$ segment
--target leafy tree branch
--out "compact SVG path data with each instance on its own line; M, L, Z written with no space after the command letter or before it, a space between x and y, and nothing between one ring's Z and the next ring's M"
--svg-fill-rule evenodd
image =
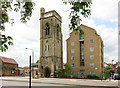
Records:
M75 0L62 0L65 5L68 4L72 5L71 6L71 11L69 17L70 21L69 25L70 31L71 29L73 33L74 31L76 35L78 32L81 33L80 29L80 25L82 20L80 16L81 15L86 18L91 15L91 11L90 7L91 9L92 0L86 0L86 2L83 0L77 0L79 1Z
M9 1L11 2L5 2L7 1L3 0L1 1L0 2L0 34L1 32L0 37L0 51L4 52L5 51L8 49L8 46L13 45L13 38L10 36L3 35L2 32L6 31L5 30L5 23L13 24L14 23L14 19L11 19L10 20L8 12L12 11L19 12L21 16L20 19L21 22L24 23L25 23L30 20L30 17L31 19L33 8L34 10L35 3L30 0L28 1L30 2L24 2L26 1L22 2L16 2L18 1L14 2L12 1L14 0ZM10 21L12 20L12 22Z

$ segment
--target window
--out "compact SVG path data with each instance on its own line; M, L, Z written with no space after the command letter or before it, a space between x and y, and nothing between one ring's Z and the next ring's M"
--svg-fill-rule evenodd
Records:
M90 59L94 59L94 55L90 55Z
M84 66L85 65L84 62L80 62L80 66Z
M47 50L47 46L45 44L45 52Z
M74 60L74 56L71 56L71 60Z
M90 47L90 51L94 51L94 47Z
M81 52L81 55L84 55L84 52Z
M46 23L46 30L45 28L46 32L46 35L49 35L50 29L49 25L50 24Z
M59 25L57 25L57 36L59 36Z
M84 40L84 31L80 30L80 35L79 40Z
M71 64L71 67L74 67L74 64Z
M48 46L48 52L49 50L49 44Z
M84 55L81 55L81 59L79 60L83 61L84 59Z
M93 75L94 73L94 71L91 71L90 74Z
M71 53L74 53L75 52L74 49L71 49Z
M92 38L90 41L90 43L93 43L94 42Z
M74 42L71 42L71 46L74 46Z
M41 69L43 69L43 66L41 66Z
M81 48L84 48L84 42L81 42Z
M90 63L90 67L94 67L94 63Z

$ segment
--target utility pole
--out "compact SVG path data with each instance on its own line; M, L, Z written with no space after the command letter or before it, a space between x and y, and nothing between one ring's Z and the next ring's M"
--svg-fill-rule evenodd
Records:
M113 69L113 61L115 60L112 60L112 71ZM113 71L112 73L112 80L113 78Z
M29 75L29 88L31 88L31 57L30 55L29 67L30 68Z

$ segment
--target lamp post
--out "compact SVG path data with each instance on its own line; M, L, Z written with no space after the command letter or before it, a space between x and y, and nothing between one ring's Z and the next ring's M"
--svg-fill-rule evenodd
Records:
M112 64L113 66L113 61L115 60L112 60Z
M30 57L30 63L29 61L30 66L28 67L30 67L29 78L29 88L31 88L31 55Z
M29 88L31 88L31 54L30 56L29 59L30 57L29 64L29 70L30 68L29 75ZM27 49L29 48L24 48Z
M24 48L27 49L28 49L32 51L32 66L33 64L32 69L32 75L34 75L34 50L29 48Z
M112 60L112 71L113 69L113 61L115 60ZM113 78L113 71L112 73L112 80Z

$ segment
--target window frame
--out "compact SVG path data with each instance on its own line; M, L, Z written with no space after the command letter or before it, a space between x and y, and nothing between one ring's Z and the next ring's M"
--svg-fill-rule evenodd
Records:
M90 47L90 51L93 52L94 51L94 47Z
M90 40L90 44L93 44L94 42L94 41L95 40L91 39ZM92 43L91 40L93 40L93 41Z
M71 60L74 60L74 56L71 56Z
M75 53L75 50L73 49L71 49L71 53Z
M90 63L90 67L94 67L94 63Z
M91 60L94 59L94 55L90 55L90 58ZM91 57L92 57L92 58L91 59Z
M74 46L75 45L74 40L72 43L71 41L71 46Z
M75 64L73 63L72 62L71 67L75 67Z

